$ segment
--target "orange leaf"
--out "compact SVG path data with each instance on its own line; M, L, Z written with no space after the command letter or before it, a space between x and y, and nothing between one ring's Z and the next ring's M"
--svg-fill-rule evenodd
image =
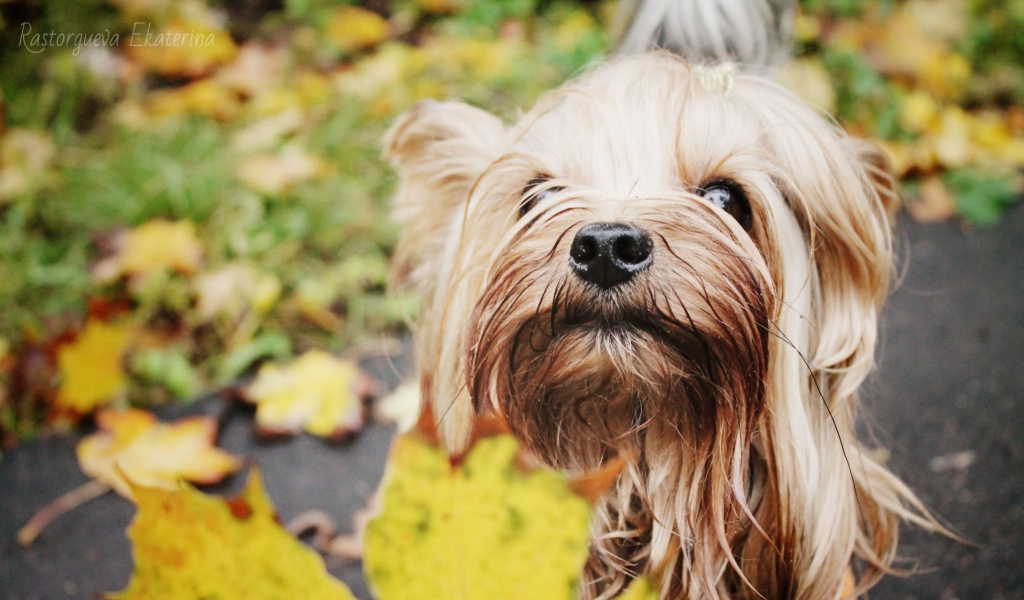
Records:
M64 378L56 396L56 406L83 413L87 413L113 399L125 386L125 377L122 362L129 339L129 331L126 326L109 324L91 318L74 341L59 347L57 355L58 368Z
M83 439L77 446L77 455L81 468L85 473L110 485L121 495L132 498L131 489L125 479L130 479L134 484L175 489L182 479L200 483L213 483L241 467L241 459L213 446L216 433L216 421L209 417L193 417L182 419L172 424L159 423L150 412L134 409L123 411L101 410L95 416L100 431Z

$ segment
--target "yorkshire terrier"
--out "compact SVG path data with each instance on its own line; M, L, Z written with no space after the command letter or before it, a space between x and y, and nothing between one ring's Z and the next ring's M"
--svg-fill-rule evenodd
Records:
M617 457L626 467L596 509L589 557L579 591L582 598L612 598L642 573L669 599L748 598L819 600L840 598L845 571L854 566L859 596L892 569L900 519L942 531L913 493L858 440L855 428L859 387L873 367L878 315L893 271L891 217L898 201L896 184L878 147L852 138L815 109L757 72L782 54L794 0L651 0L641 4L621 47L626 51L549 94L512 127L485 111L456 102L423 102L399 118L388 134L385 150L400 174L395 212L404 229L396 254L399 276L423 295L415 338L423 389L450 452L464 452L477 414L494 410L539 461L573 473L593 472ZM644 52L654 45L673 51Z

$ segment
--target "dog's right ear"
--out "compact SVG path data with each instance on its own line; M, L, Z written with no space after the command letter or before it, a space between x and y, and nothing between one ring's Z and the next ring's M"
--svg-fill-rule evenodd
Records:
M457 102L423 101L397 119L385 137L385 155L397 169L400 177L392 214L402 228L392 262L392 283L415 292L420 296L420 312L415 324L416 350L423 403L433 411L438 433L453 456L460 456L468 447L474 424L475 412L464 383L463 347L466 322L480 292L481 278L478 273L471 276L458 269L469 250L461 246L470 197L479 178L503 153L508 142L506 129L498 118L482 110Z
M464 207L475 182L490 164L499 157L504 147L506 132L500 119L480 109L458 102L441 102L426 100L418 103L398 118L386 134L384 155L397 170L400 178L393 206L393 217L403 227L393 261L396 282L425 294L436 282L442 266L431 264L441 260L447 240L457 234L457 211Z

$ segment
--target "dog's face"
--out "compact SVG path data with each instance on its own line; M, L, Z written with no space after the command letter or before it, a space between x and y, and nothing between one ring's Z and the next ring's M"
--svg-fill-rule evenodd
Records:
M753 498L786 494L799 511L819 508L814 489L836 485L832 519L857 532L854 484L840 451L843 439L852 445L855 391L872 366L876 312L885 295L891 263L887 210L895 198L878 151L852 141L797 98L763 79L692 68L666 55L645 55L607 64L546 98L511 128L478 109L456 104L421 105L405 116L391 131L388 149L402 176L397 213L407 226L397 255L401 274L425 294L418 343L425 390L452 451L464 449L474 412L497 410L531 451L554 467L590 470L621 454L657 484L641 495L645 510L656 514L650 557L690 554L688 570L699 569L712 587L738 532L753 523L779 549L785 537L809 535L796 521L810 516L781 515L775 502L754 502ZM691 544L707 544L704 554Z

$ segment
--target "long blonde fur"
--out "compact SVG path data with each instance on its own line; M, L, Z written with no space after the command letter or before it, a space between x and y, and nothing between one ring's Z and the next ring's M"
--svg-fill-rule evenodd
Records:
M656 53L616 59L547 96L515 126L506 128L485 112L456 103L421 104L399 120L389 133L387 151L401 176L395 214L406 225L396 261L398 278L424 295L415 333L421 379L450 452L465 452L477 412L494 410L504 414L523 443L549 464L576 472L596 468L615 454L626 458L627 468L595 512L591 555L580 592L583 598L612 598L641 572L655 580L663 598L838 598L843 570L855 564L861 592L892 570L901 519L931 530L942 530L904 483L875 460L856 435L857 391L872 368L879 313L893 269L890 215L896 187L877 148L852 139L789 92L758 76L739 74L728 88L709 89L679 57ZM596 297L567 271L568 242L583 223L601 221L635 222L657 237L651 271L613 296ZM755 216L749 232L698 196L702 183L728 177L747 190ZM540 175L561 190L520 217L525 185ZM634 331L579 325L588 318L640 323Z

